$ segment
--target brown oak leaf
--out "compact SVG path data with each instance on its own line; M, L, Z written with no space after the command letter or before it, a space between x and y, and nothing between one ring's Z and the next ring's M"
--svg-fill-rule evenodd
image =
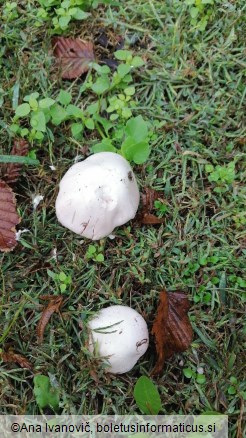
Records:
M53 37L52 43L54 54L57 59L59 68L61 69L61 77L64 79L73 79L78 77L89 70L89 63L95 60L95 56L93 50L93 46L92 42L82 40L78 39L59 37Z
M164 361L175 353L185 351L190 345L192 341L193 333L192 327L188 317L188 311L190 306L187 297L184 293L179 291L173 292L166 292L165 290L160 292L160 300L155 321L153 322L152 333L155 338L156 349L157 353L157 361L152 373L153 375L160 374L163 367Z
M16 238L16 231L15 226L20 222L20 218L17 213L16 208L16 202L15 195L11 188L4 181L0 180L0 250L4 252L8 252L14 249L17 243Z
M20 175L20 170L22 166L21 164L15 163L10 163L3 165L1 169L1 176L4 181L11 185L16 182ZM13 147L10 155L26 156L28 152L29 146L28 148L28 143L26 140L22 139L16 139L15 138Z
M50 299L50 301L46 308L43 311L40 319L37 326L37 333L38 341L39 343L43 342L43 338L45 329L53 313L58 312L63 303L63 297L61 296L53 296L51 299L50 296L43 296L43 299Z
M22 367L22 368L26 368L30 370L32 370L32 365L27 358L20 354L16 353L12 350L7 350L9 351L0 353L0 356L3 361L3 362L7 362L11 363L12 362L16 363Z

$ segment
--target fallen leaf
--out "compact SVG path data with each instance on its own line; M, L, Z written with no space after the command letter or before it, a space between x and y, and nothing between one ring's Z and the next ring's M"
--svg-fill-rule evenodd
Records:
M151 212L154 208L154 203L157 199L161 199L161 193L153 189L145 187L145 192L141 195L142 201L142 205L141 209L140 209L136 219L140 224L151 225L164 223L165 219L163 218L158 217Z
M153 324L152 330L155 340L157 355L157 362L152 372L153 375L159 374L162 370L164 361L175 353L185 351L191 344L193 335L193 331L188 316L188 311L190 306L186 295L182 292L172 292L160 291L160 301L157 312L156 318Z
M154 202L161 197L161 193L157 191L154 189L146 187L144 190L145 190L145 193L142 194L142 202L144 210L145 213L149 213L153 210L154 206Z
M45 329L53 313L58 312L63 303L63 297L61 296L55 296L50 299L50 300L49 304L47 306L43 311L40 319L37 326L37 333L38 341L39 343L43 342L43 338ZM45 299L47 299L47 296L45 296Z
M10 350L9 351L0 353L0 356L3 361L3 362L7 362L9 363L13 362L19 364L22 368L26 368L30 370L32 370L32 365L27 358L20 354L13 352L15 351Z
M0 250L4 252L8 252L14 249L17 243L16 236L16 231L15 226L20 222L20 218L16 211L16 202L15 195L11 188L4 181L0 180Z
M241 137L243 138L238 138L237 141L238 144L244 146L246 143L246 137Z
M89 372L89 373L91 377L96 383L97 384L101 383L100 382L99 378L95 370L91 369Z
M159 218L156 216L152 214L144 214L141 220L142 224L150 225L159 224L160 224L164 222L164 218Z
M59 68L61 69L61 77L64 79L73 79L78 77L89 70L89 63L95 60L95 56L93 50L93 45L91 42L78 39L59 37L53 37L52 43L54 54L58 61Z
M2 166L1 172L1 176L4 180L6 182L11 185L16 182L20 175L20 170L22 166L21 164L15 163L9 163L7 164ZM11 155L24 156L26 156L28 152L28 143L26 140L22 139L15 139L14 142L13 149L12 147Z

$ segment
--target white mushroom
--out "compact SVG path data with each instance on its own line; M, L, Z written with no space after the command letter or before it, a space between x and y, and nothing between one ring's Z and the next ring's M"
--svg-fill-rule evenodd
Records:
M99 357L104 358L108 365L107 372L122 374L130 371L134 366L138 360L147 350L149 342L149 337L147 325L142 316L136 311L130 307L119 305L115 305L100 310L96 316L90 320L88 325L89 331L89 351L98 353Z
M81 162L74 164L65 174L60 183L60 188L56 203L56 214L60 223L72 231L80 235L94 240L98 240L111 234L115 227L122 225L131 219L135 216L138 208L140 197L138 188L134 174L130 165L121 155L110 152L102 152L91 156Z

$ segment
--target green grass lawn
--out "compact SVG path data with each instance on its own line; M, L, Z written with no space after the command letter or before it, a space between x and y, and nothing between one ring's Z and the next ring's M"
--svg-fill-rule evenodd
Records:
M245 381L245 208L245 45L245 5L243 1L212 1L203 5L197 0L197 11L190 1L130 0L89 10L92 14L82 21L72 19L60 35L80 38L94 42L98 63L103 59L112 58L117 44L124 39L124 48L143 58L144 64L133 71L131 85L135 86L133 116L141 115L149 124L151 152L146 163L139 165L132 163L141 191L148 187L158 190L164 203L154 212L165 217L164 223L157 226L140 225L133 221L117 229L114 241L107 238L93 243L97 254L102 252L104 260L95 262L90 256L89 241L66 230L57 222L54 206L60 179L78 155L80 160L89 155L92 146L101 141L100 127L85 128L81 137L72 136L70 119L57 125L49 124L42 140L32 139L29 117L14 121L15 110L27 95L37 91L41 98L48 97L56 99L61 89L71 93L73 104L84 110L100 98L89 88L81 89L84 81L96 80L94 71L73 80L62 80L56 70L51 45L54 28L50 16L37 18L38 1L23 0L11 9L10 2L0 0L1 28L0 66L1 70L0 93L0 154L10 154L15 136L25 135L29 142L32 157L36 156L40 162L38 167L25 166L15 188L19 213L22 219L18 229L26 229L14 251L1 254L0 330L1 350L11 348L27 357L33 365L34 372L49 376L52 384L60 388L60 412L70 414L130 414L139 412L133 397L133 386L141 375L149 376L156 362L153 339L148 350L131 372L124 375L110 375L91 357L86 348L88 318L99 309L108 305L123 304L131 306L144 316L151 328L157 307L159 293L162 289L186 291L191 303L190 316L194 332L193 344L187 351L168 360L161 375L153 379L162 398L162 414L197 414L207 411L216 411L230 415L230 437L239 436L246 390ZM20 368L17 364L1 362L0 367L0 414L36 414L40 412L33 391L33 372ZM54 314L45 331L43 344L37 344L36 328L43 306L40 296L59 293L62 281L52 278L48 271L72 277L63 294L65 302L59 314ZM32 204L34 195L42 195L43 199L35 211ZM117 144L117 123L120 130L124 121L121 114L113 129ZM105 93L106 99L121 93L117 89ZM19 123L23 131L14 132L13 123ZM102 42L102 33L107 47Z

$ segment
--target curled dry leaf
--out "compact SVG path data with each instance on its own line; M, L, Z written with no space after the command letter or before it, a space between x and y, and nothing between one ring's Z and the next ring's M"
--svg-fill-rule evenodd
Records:
M3 361L4 362L9 362L9 363L13 362L19 364L22 368L26 368L30 370L32 370L32 365L27 358L20 354L13 352L15 351L9 350L6 352L4 352L0 353L0 357Z
M16 182L20 175L20 170L22 166L21 164L15 163L9 163L7 164L2 166L1 172L1 176L4 180L6 182L11 185ZM15 138L13 147L10 155L26 156L28 152L29 146L28 148L28 143L26 140L22 139L16 139Z
M142 207L137 217L137 221L141 223L141 224L150 225L160 224L164 222L165 220L164 218L160 218L156 216L151 212L154 208L154 203L157 199L161 199L161 193L153 189L146 187L145 189L145 193L142 194Z
M152 373L154 375L159 374L162 370L164 361L175 353L185 351L191 344L193 335L193 331L188 316L188 311L190 306L186 295L182 292L170 292L162 291L160 294L160 301L157 312L156 318L153 324L152 330L155 340L157 355L157 361Z
M63 303L63 297L61 296L53 296L50 300L49 304L47 306L43 311L40 319L37 326L37 333L38 341L39 343L43 342L43 338L45 329L50 319L54 312L59 312L59 310ZM47 299L48 296L44 296L45 298L43 299Z
M160 198L160 192L157 191L151 188L145 187L145 193L142 194L142 200L143 208L145 213L149 213L153 210L155 201Z
M57 59L59 68L61 69L61 77L64 79L73 79L78 77L89 70L89 63L95 60L95 56L93 50L93 45L91 42L78 39L59 37L53 37L52 43L54 54Z
M17 243L16 236L16 231L15 226L20 222L20 218L16 211L16 201L15 196L12 190L4 181L0 180L0 250L4 252L8 252L14 249Z

